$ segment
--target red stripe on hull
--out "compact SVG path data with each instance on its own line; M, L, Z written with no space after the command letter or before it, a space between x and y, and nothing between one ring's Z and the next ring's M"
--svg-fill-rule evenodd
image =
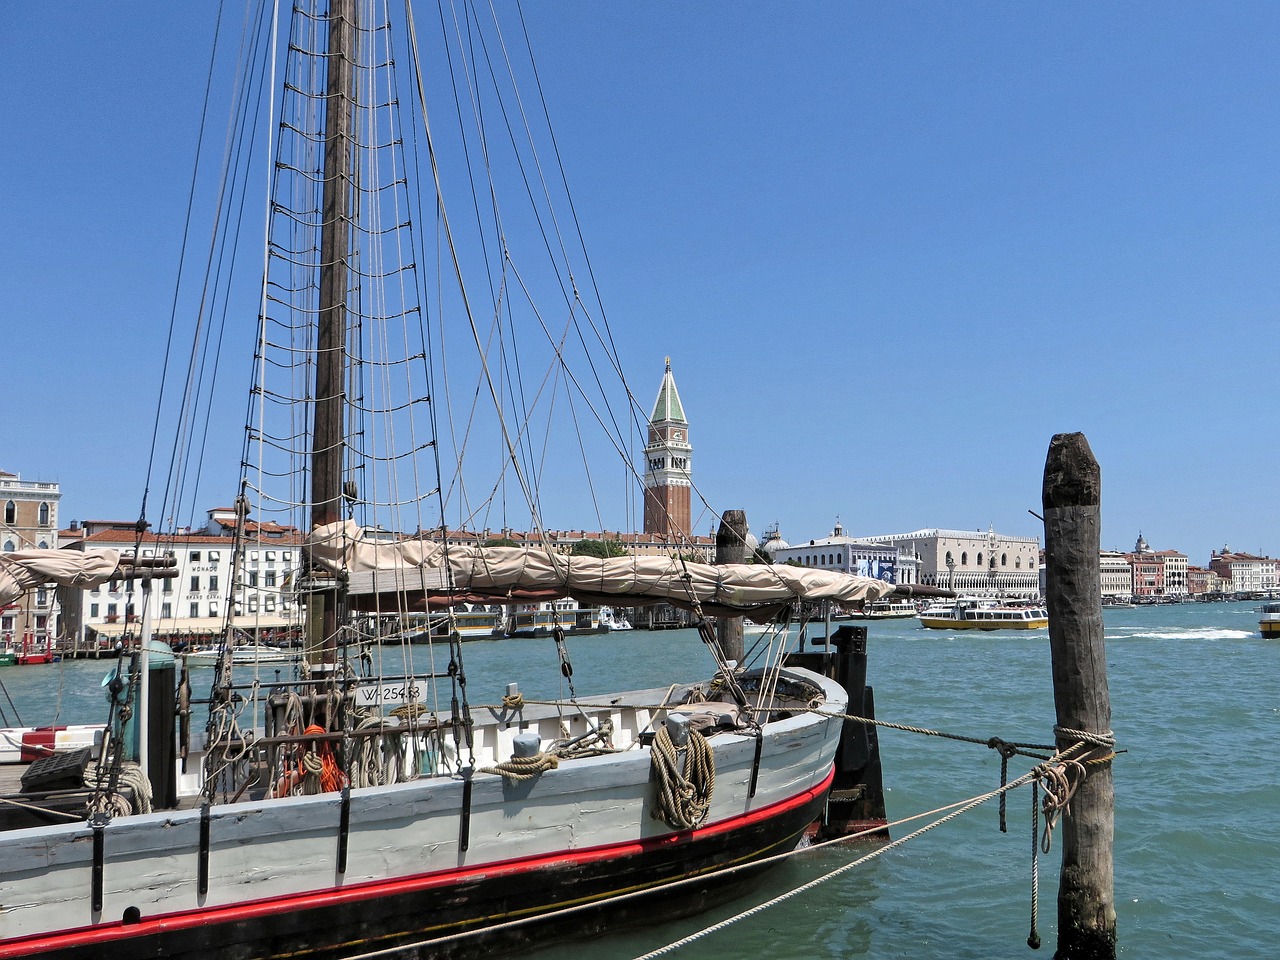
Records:
M607 861L625 861L751 828L815 802L828 792L834 776L834 768L820 784L784 801L703 828L634 841L497 862L463 868L225 906L165 915L128 924L117 922L53 934L8 941L0 945L0 960L89 951L109 945L144 941L150 937L179 933L185 930L268 919L272 917L416 893L486 879L517 876L550 868L580 866Z

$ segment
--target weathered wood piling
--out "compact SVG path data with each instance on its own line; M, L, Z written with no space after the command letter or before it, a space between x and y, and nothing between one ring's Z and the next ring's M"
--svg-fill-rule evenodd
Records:
M716 534L716 548L715 563L720 564L747 562L747 522L744 510L725 510ZM717 624L717 642L724 659L741 663L745 654L742 617L720 617Z
M1051 440L1044 469L1043 493L1048 611L1058 750L1064 750L1085 740L1090 746L1075 755L1088 763L1062 820L1062 862L1058 900L1058 944L1054 960L1115 960L1117 936L1113 878L1114 790L1111 764L1103 759L1110 755L1111 715L1102 617L1099 557L1100 533L1100 468L1083 433L1057 434Z

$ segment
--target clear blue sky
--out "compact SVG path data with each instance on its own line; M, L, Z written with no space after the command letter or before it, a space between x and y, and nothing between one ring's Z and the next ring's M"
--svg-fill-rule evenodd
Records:
M669 354L691 425L696 483L715 507L745 509L755 533L776 520L790 541L828 534L837 514L850 533L884 533L936 526L1038 536L1043 455L1054 432L1084 431L1103 468L1103 546L1130 547L1141 530L1155 549L1178 548L1203 565L1213 547L1280 554L1275 385L1280 358L1280 3L612 3L551 1L525 4L541 74L602 296L637 395L651 403ZM21 4L8 11L0 70L7 106L0 195L3 469L63 484L63 518L135 516L164 321L168 316L213 4Z

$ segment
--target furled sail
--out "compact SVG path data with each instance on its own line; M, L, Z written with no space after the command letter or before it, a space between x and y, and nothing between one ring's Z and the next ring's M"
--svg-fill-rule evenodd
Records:
M82 552L51 549L34 549L0 554L0 605L11 603L33 588L50 582L65 586L87 588L106 582L118 573L119 551L104 549Z
M885 581L802 567L743 564L711 565L668 556L629 556L605 558L563 554L543 547L483 547L447 545L424 539L387 539L348 521L318 526L307 540L311 558L331 572L346 576L349 601L354 609L392 608L391 595L407 596L421 609L458 602L529 602L571 596L582 602L621 606L665 602L687 608L698 606L708 615L767 614L795 601L830 600L845 603L873 601L894 592L895 586Z

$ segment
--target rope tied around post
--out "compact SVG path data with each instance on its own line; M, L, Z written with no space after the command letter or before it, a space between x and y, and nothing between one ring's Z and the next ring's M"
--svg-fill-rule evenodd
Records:
M501 700L502 706L508 710L515 711L522 709L525 703L522 693L516 692L517 693L504 695Z
M552 753L540 752L530 757L514 757L489 767L481 768L480 772L498 774L510 781L517 782L533 779L545 771L557 768L559 764L559 757Z
M1117 755L1115 735L1112 731L1100 734L1055 726L1054 733L1059 740L1073 740L1070 745L1056 753L1054 757L1032 769L1031 839L1032 843L1030 932L1026 943L1032 949L1040 949L1041 941L1038 931L1039 854L1051 852L1053 830L1063 814L1069 812L1071 800L1079 786L1089 774L1090 768L1108 764ZM1042 812L1045 820L1044 832L1040 834L1038 819ZM1045 795L1042 802L1037 795L1042 787ZM1088 756L1103 751L1100 756Z

